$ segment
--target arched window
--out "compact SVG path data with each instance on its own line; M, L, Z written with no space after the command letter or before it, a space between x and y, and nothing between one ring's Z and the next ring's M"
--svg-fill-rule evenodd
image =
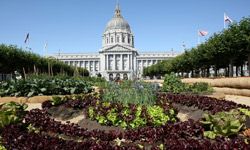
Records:
M123 78L123 80L128 80L128 76L127 73L124 73Z
M120 39L118 35L117 37L117 43L121 42L120 41Z
M119 81L120 79L120 75L121 74L117 73L115 79L115 81Z
M113 43L113 37L111 37L111 43Z
M106 40L107 44L108 42L108 37Z
M128 43L130 43L130 38L128 36Z
M113 81L113 74L111 72L109 75L109 80L112 81Z

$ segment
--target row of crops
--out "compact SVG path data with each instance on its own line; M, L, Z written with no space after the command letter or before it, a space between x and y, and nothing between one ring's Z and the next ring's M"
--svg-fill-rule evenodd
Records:
M98 94L88 94L72 96L68 96L61 98L57 104L52 101L43 102L43 110L35 109L29 111L25 111L25 105L12 103L1 105L1 117L5 116L7 118L1 120L1 144L7 149L110 149L202 149L249 149L249 134L245 130L249 127L246 122L250 115L249 107L243 105L239 105L232 102L216 100L212 98L186 95L160 93L158 96L159 103L149 106L133 104L127 105L120 103L102 102ZM87 128L81 127L77 124L68 123L64 124L52 118L48 110L59 106L67 109L72 108L87 111L87 118L98 121L100 124L104 124L108 126L121 126L124 130L113 130L109 131L97 130L90 130ZM192 101L191 105L196 105L201 109L206 110L204 117L197 121L191 120L181 122L176 118L177 110L171 104L171 102L180 103L187 100ZM225 107L218 108L218 101ZM128 126L123 126L119 123L126 124ZM155 115L157 113L160 115Z
M9 74L14 72L15 71L21 72L24 77L26 75L24 74L29 74L33 73L38 74L51 74L49 75L66 74L72 77L75 73L76 74L83 76L87 76L90 74L89 73L86 69L73 67L67 65L62 62L52 58L45 58L38 55L22 49L12 45L7 45L1 44L0 47L0 69L1 73Z
M143 75L148 76L154 76L159 75L163 76L167 73L175 72L176 73L191 73L193 77L198 76L200 74L204 77L209 77L211 73L209 68L213 68L214 72L214 76L218 76L218 70L222 68L226 70L225 76L233 76L233 74L244 76L243 65L248 61L248 71L250 72L250 25L250 18L248 17L243 19L237 23L236 22L229 26L229 28L222 31L214 34L208 38L205 42L197 46L190 49L186 49L184 53L171 60L161 62L144 69ZM237 67L235 73L233 67L233 66ZM238 71L240 67L241 72Z
M0 84L0 96L23 96L28 97L35 96L40 95L38 96L45 95L66 95L73 94L88 93L92 91L93 89L90 82L86 82L84 78L71 78L64 76L60 77L42 77L30 78L26 79L5 81Z

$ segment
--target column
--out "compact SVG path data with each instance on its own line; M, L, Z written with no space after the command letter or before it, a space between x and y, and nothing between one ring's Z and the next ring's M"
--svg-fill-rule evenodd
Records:
M89 69L90 73L91 71L91 63L90 62L92 61L88 61Z
M141 60L141 75L143 71L143 60Z
M131 55L132 59L132 70L134 70L134 59L133 54Z
M129 70L131 70L131 56L132 55L128 54L128 58L129 66Z
M107 55L104 55L105 59L104 58L105 62L104 60L105 68L103 69L107 70Z
M114 63L114 70L117 70L116 65L117 67L117 55L115 54L113 55Z
M121 54L121 70L124 70L124 56L125 55Z
M108 67L109 63L109 56L108 58L109 55L107 53L106 58L106 70L109 70L109 65Z
M107 70L110 70L110 55L108 53L107 58Z

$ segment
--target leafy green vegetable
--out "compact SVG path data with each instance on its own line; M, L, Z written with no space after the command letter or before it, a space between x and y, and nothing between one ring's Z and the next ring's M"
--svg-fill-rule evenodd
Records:
M19 104L14 102L10 102L8 103L7 103L0 105L0 128L2 128L7 125L20 122L22 121L22 118L25 114L25 110L28 106L25 104Z
M52 100L52 105L56 106L62 104L67 100L65 99L64 99L61 97L57 96L53 96L51 102Z
M168 76L168 74L165 76L163 85L162 90L166 92L170 92L177 93L186 92L187 90L187 86L183 83L182 83L180 78L174 75L176 74L172 73L170 74Z
M126 104L132 103L135 104L148 105L152 105L155 103L156 99L156 94L158 90L158 86L154 84L150 83L141 82L123 81L123 82L119 84L111 82L106 84L103 88L103 90L102 97L104 101L116 102L120 102Z
M161 106L155 105L151 106L137 105L131 104L127 105L123 105L120 103L98 102L94 105L96 106L88 107L88 117L93 120L97 120L100 124L107 125L119 126L125 129L128 128L136 128L145 126L149 124L153 126L160 126L165 124L169 121L175 122L176 120L176 112L171 108L167 108L167 110L164 110Z
M193 85L185 84L187 83L182 83L181 79L178 77L173 73L169 74L168 73L165 77L163 85L162 90L166 92L179 93L187 92L192 93L198 94L203 93L211 93L213 92L212 88L208 83L200 82L194 83Z
M243 108L239 108L237 109L245 115L249 117L250 117L250 110L248 109Z
M0 150L7 150L4 146L0 144Z
M3 82L0 86L0 96L25 96L29 97L37 95L62 95L73 94L88 93L92 91L93 90L90 83L80 78L61 78L55 77L45 78L41 78L37 77L39 78L29 78L25 80L23 79L15 81L14 80L8 81Z
M203 120L200 122L203 124L206 131L204 131L204 136L213 139L218 136L222 136L227 137L229 136L238 134L238 133L244 126L244 125L246 118L245 116L240 114L240 112L236 109L234 110L229 111L231 112L221 112L214 114L216 115L205 114Z
M155 106L149 106L147 107L147 111L149 115L152 119L152 123L157 126L163 125L167 123L167 121L171 120L169 119L171 118L167 115L169 114L165 114L163 108L159 107L161 106L157 106L153 105Z

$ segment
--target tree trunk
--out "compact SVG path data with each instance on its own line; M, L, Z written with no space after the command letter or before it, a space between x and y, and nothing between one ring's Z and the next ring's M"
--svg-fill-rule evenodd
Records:
M243 69L243 65L241 65L240 67L241 73L242 78L244 75Z
M234 72L233 71L233 61L234 60L230 59L229 68L229 77L233 77Z
M217 73L217 67L215 65L214 70L214 75L216 78L218 74Z
M206 78L207 77L211 76L210 75L210 68L207 68Z
M248 76L250 76L250 54L248 54Z
M236 77L238 77L238 71L239 67L237 65L236 67Z
M195 77L199 77L200 72L201 71L197 70L195 72Z
M227 66L224 70L225 77L228 77L228 68Z

